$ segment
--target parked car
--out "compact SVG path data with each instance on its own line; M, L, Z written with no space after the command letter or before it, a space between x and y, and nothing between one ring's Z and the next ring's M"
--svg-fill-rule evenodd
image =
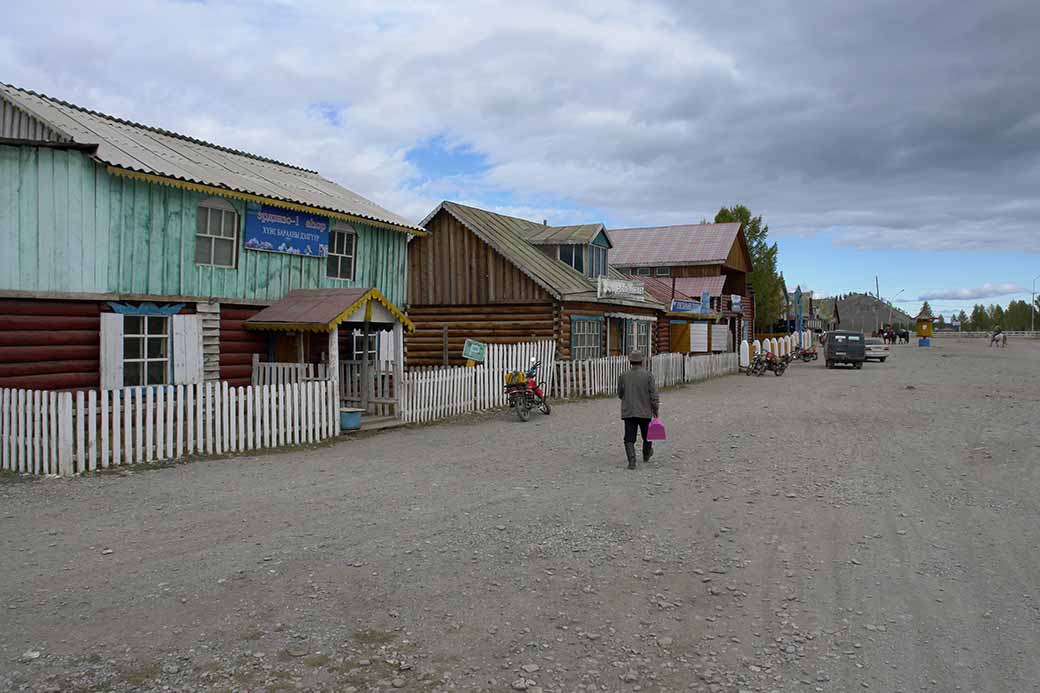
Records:
M865 360L870 360L875 359L883 363L890 354L890 347L881 338L865 338Z
M838 330L826 332L825 353L826 368L832 368L836 363L849 364L857 369L861 369L866 355L864 333L859 331Z

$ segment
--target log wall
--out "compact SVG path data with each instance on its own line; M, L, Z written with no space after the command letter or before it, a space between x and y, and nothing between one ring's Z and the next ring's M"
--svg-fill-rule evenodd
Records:
M0 387L7 387L55 390L100 387L100 316L104 304L99 302L56 301L0 299Z
M416 326L416 330L405 337L407 367L443 365L443 327L448 329L449 365L461 365L466 363L461 354L466 337L490 344L507 344L554 338L554 304L546 303L536 304L437 306L412 306L407 313Z
M268 333L245 329L243 325L245 320L259 312L263 308L256 306L240 306L220 304L220 329L219 352L220 379L228 381L232 386L246 386L251 384L253 354L259 354L262 360L266 360L268 348Z
M558 360L569 360L571 356L571 316L603 316L607 313L625 313L639 315L655 316L656 311L652 309L591 303L568 303L563 306L560 323L558 339ZM620 342L618 336L621 324L620 319L603 318L610 321L609 333L605 327L603 339L606 355L620 355ZM659 347L661 343L659 331L660 320L652 325L654 345ZM609 348L605 343L609 335ZM661 351L668 351L666 338L665 342L666 348Z

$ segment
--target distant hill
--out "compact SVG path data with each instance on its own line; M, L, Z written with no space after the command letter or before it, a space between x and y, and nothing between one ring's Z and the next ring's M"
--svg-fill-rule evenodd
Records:
M831 297L817 300L821 307L821 312L828 315L833 313L833 307L836 300L840 322L840 329L860 330L869 333L874 331L880 325L887 325L891 321L896 326L910 328L914 325L914 318L902 310L876 298L870 294L859 293L846 295L835 298Z

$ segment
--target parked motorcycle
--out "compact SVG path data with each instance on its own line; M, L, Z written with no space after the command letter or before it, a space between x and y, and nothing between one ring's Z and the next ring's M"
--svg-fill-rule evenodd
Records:
M755 374L760 376L766 371L772 371L777 377L782 376L788 365L787 357L780 357L770 352L766 352L765 357L765 368Z
M525 422L529 420L531 410L537 406L543 414L547 415L551 414L551 407L544 392L545 383L536 382L537 371L541 363L532 357L530 367L525 371L506 372L505 377L505 391L509 406L514 409L519 419Z
M818 354L815 346L808 348L804 348L800 350L797 356L801 358L802 361L807 363L818 358Z
M759 376L766 371L766 365L765 352L760 351L752 358L748 366L745 370L745 374L749 376L755 375Z

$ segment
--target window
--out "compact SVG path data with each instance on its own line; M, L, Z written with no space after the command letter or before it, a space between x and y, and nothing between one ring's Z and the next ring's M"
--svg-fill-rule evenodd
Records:
M577 245L561 245L559 248L559 259L576 270L580 272L584 273L584 247Z
M640 351L645 357L649 357L652 353L651 346L651 322L643 320L627 320L626 343L626 348L629 353L636 351Z
M635 269L635 274L641 276L649 276L651 273L651 269L647 267L640 267Z
M199 265L234 268L237 262L238 232L239 227L238 214L230 203L220 198L210 198L200 204L197 211L196 247L195 262Z
M168 317L155 315L125 315L123 325L123 386L159 385L167 384L169 368L168 329Z
M671 275L670 267L655 267L655 276L664 276L666 277Z
M572 318L572 360L582 360L602 357L602 320L594 319Z
M353 333L353 360L359 361L365 359L364 340L364 336L362 331L358 330ZM378 333L369 333L368 358L369 361L377 361L379 356L379 337Z
M608 249L594 245L589 245L590 264L590 271L588 276L594 278L607 275L607 257Z
M327 270L328 277L338 279L353 280L355 273L355 262L357 234L352 228L339 225L334 225L331 231Z

